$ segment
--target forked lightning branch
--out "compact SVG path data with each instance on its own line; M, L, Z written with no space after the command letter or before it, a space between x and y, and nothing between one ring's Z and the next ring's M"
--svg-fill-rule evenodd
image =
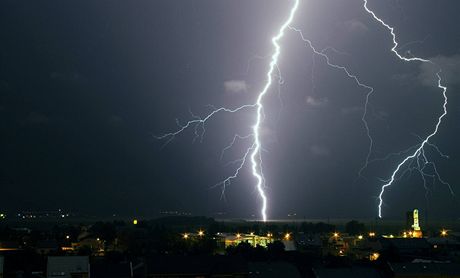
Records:
M262 155L261 126L264 120L264 99L272 86L275 76L275 72L278 68L279 57L282 51L286 46L282 47L281 42L288 29L298 33L301 39L312 52L320 57L333 69L341 71L355 82L357 86L366 91L362 120L368 140L367 155L363 166L358 175L368 166L372 152L373 140L366 117L370 97L374 92L374 88L364 83L354 74L344 66L332 63L324 50L318 50L311 41L305 37L301 30L291 25L299 8L300 0L294 0L287 17L271 40L273 50L266 74L266 82L254 102L233 108L222 107L214 109L204 117L195 116L183 125L178 124L178 130L156 137L166 141L165 144L171 142L175 137L188 129L194 129L195 138L204 137L206 123L219 113L235 114L245 110L254 111L254 122L248 124L252 133L244 135L236 134L230 144L224 150L231 148L236 141L251 139L251 143L239 160L233 174L215 185L221 186L223 194L227 186L236 178L244 167L249 167L254 179L254 185L259 195L261 202L260 215L263 221L267 221L268 196L265 191L265 181L262 168ZM444 99L443 112L439 117L436 125L430 134L423 138L422 142L411 149L412 153L403 158L396 167L391 176L382 186L378 198L378 216L382 218L382 207L384 203L384 195L386 188L392 185L397 179L404 166L412 167L418 170L423 177L426 175L424 171L427 164L433 165L436 176L442 183L447 185L453 195L450 185L441 179L434 165L425 154L425 148L435 146L429 141L438 131L443 119L447 113L447 88L442 84L441 69L436 74L437 86L440 90ZM393 46L391 50L402 62L414 62L435 64L430 60L416 57L405 57L398 52L398 45L394 28L387 24L368 7L368 1L364 0L363 6L365 10L375 21L388 30L392 38ZM412 163L415 159L416 163Z

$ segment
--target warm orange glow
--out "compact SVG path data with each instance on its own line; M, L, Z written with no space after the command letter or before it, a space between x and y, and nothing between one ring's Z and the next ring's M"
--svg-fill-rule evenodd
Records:
M241 238L241 234L239 233L237 233L236 236L237 238Z
M445 237L446 236L448 235L448 231L444 229L442 230L441 231L441 236Z
M184 235L183 233L183 238L186 239L190 238L189 237L189 236L186 232Z
M332 235L336 238L339 236L339 233L336 232Z
M376 252L374 253L372 253L370 257L370 260L373 261L377 260L380 256L380 254Z
M375 237L376 235L376 233L374 232L370 232L369 235L369 237Z
M204 236L204 231L200 230L199 229L198 235L200 236Z
M291 236L289 233L286 233L284 237L285 240L289 240Z

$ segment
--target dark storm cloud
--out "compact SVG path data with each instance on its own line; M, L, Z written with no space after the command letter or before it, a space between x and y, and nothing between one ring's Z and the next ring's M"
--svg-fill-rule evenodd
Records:
M0 209L65 208L94 213L152 214L160 210L180 210L209 215L225 210L228 216L249 217L259 210L258 196L254 190L252 176L247 166L226 192L226 202L220 201L220 190L210 188L235 170L228 162L240 157L250 142L242 140L220 161L221 150L230 142L235 133L249 134L255 116L249 111L236 115L219 115L207 124L203 142L193 142L193 130L184 133L164 148L151 136L174 130L176 117L182 123L191 117L189 111L201 116L209 112L207 105L235 107L252 101L264 83L269 60L253 57L267 57L273 50L269 40L289 10L289 1L178 1L105 2L79 1L74 3L55 1L45 3L4 1L0 5L0 148L0 182L6 194L2 194ZM264 169L272 217L284 217L288 212L307 217L375 217L376 196L383 179L387 179L401 157L373 163L364 173L365 179L354 182L365 158L368 144L361 120L365 93L340 71L327 67L320 57L314 58L295 33L288 31L283 39L279 66L284 83L280 84L281 100L275 85L265 100L266 120L261 133L264 141ZM443 98L432 84L433 68L419 63L402 63L390 52L391 38L387 31L369 17L362 8L362 0L302 1L293 25L302 29L320 50L330 46L340 51L327 51L334 63L346 65L366 83L376 88L370 102L368 119L375 142L373 159L406 149L419 141L414 133L422 136L431 132ZM455 170L460 154L457 144L459 135L459 50L457 12L460 4L456 1L373 1L368 4L396 29L401 45L415 41L404 48L405 53L429 57L443 68L443 74L449 85L449 114L433 141L452 158L446 160L433 156L443 177L454 186L460 180ZM420 178L415 175L402 177L387 193L385 210L388 216L400 216L407 209L427 206ZM458 216L459 204L441 184L430 185L429 205L434 215Z

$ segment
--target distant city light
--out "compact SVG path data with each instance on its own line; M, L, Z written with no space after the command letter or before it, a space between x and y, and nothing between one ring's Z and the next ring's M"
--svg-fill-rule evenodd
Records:
M380 256L380 254L376 252L375 252L371 254L370 259L372 261L373 261L377 260Z
M339 233L335 232L333 235L333 237L337 238L339 235Z
M446 236L448 235L448 231L444 229L442 230L441 231L441 236L445 237Z
M284 237L285 240L289 240L291 236L289 233L286 233Z
M183 238L186 239L190 238L189 237L189 236L186 232L184 235L183 233Z
M362 234L361 236L360 234L358 237L359 240L362 240L363 238Z
M199 230L198 235L200 236L204 236L204 231L203 230Z
M375 237L376 236L375 232L370 232L369 235L369 237Z
M138 224L138 220L136 219L134 219L133 222L134 225L137 225Z

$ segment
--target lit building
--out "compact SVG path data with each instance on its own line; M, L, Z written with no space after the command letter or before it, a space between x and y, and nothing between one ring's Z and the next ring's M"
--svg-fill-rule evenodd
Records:
M247 234L242 234L239 233L235 234L222 234L218 235L222 241L226 242L225 243L225 248L229 246L235 246L242 242L247 242L253 246L255 247L255 246L259 245L265 247L270 243L274 242L273 236L271 233L267 234L267 236L260 236L253 233Z
M409 229L409 231L406 235L406 237L418 238L422 238L423 234L419 223L419 213L418 209L415 209L411 212L407 212L407 225Z

